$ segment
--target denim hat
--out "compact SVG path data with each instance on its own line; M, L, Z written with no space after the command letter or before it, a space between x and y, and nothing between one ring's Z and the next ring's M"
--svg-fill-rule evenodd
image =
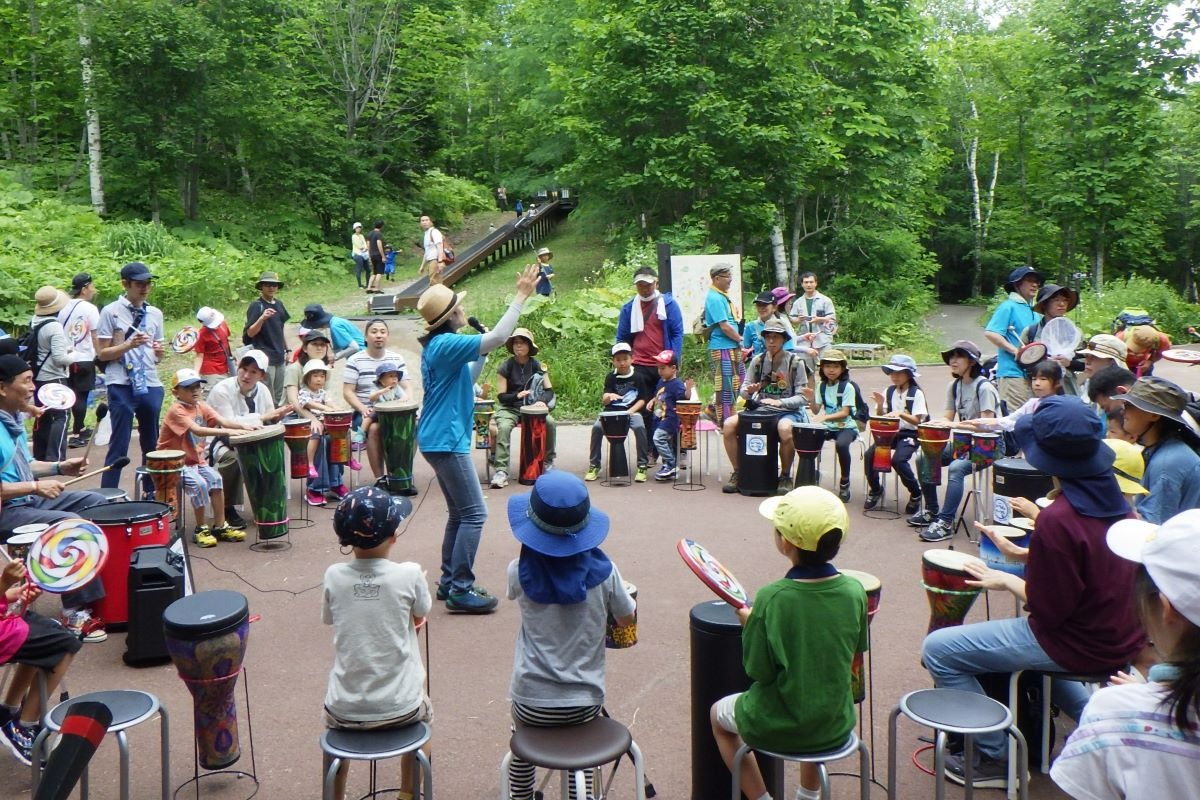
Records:
M1004 285L1004 290L1010 292L1015 291L1015 287L1023 280L1032 276L1039 284L1043 282L1043 276L1031 267L1026 265L1013 269L1008 276Z
M571 556L591 550L604 541L610 528L608 515L591 507L586 486L579 477L563 470L555 470L538 477L531 492L514 495L509 498L507 509L510 526L516 539L536 552L553 557Z
M1021 417L1017 422L1013 432L1019 446L1029 464L1039 470L1055 477L1071 479L1111 474L1115 456L1114 450L1103 446L1104 426L1096 412L1075 396L1052 396L1043 399L1032 414Z
M412 502L405 497L395 496L377 487L359 487L342 499L334 512L333 527L341 545L368 549L376 547L395 534L398 527L412 512Z
M152 280L154 277L147 266L141 262L136 261L125 264L121 270L120 275L121 280L142 281Z
M892 356L888 363L881 366L882 370L889 375L895 372L907 370L913 379L920 377L915 360L910 356L898 354Z
M305 307L303 315L303 325L310 330L318 328L328 327L332 318L332 314L326 311L320 303L311 303Z
M398 374L402 371L397 363L389 361L385 361L376 365L375 372L376 379L381 378L383 375L394 372Z

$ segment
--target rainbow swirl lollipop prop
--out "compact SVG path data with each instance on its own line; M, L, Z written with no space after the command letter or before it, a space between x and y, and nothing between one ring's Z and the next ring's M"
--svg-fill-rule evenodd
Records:
M108 554L108 543L104 532L91 521L71 517L58 522L47 529L31 547L26 562L29 579L45 591L60 594L78 589L86 585L98 576Z
M174 352L178 354L182 354L187 353L193 350L198 340L198 332L193 326L185 326L172 338L171 347Z
M739 581L714 557L703 546L692 540L684 538L677 542L677 551L684 562L699 579L720 598L735 608L743 608L751 605L751 599Z
M53 383L46 383L37 390L37 399L44 408L61 411L70 409L75 405L76 396L73 390L65 385Z

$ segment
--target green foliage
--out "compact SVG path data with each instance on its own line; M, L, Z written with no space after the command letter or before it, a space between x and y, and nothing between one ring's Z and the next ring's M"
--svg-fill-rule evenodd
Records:
M416 216L423 213L429 214L439 226L450 227L460 225L465 214L486 210L494 206L490 189L465 179L447 175L435 169L413 178L413 190L416 200Z

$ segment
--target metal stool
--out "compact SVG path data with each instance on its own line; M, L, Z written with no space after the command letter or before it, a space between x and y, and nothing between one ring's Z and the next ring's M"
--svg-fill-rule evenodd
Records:
M508 769L515 756L533 765L562 773L561 796L564 800L568 797L568 775L575 783L577 799L587 797L584 771L591 770L598 773L601 766L616 761L623 755L628 754L633 764L635 775L635 797L639 800L646 800L643 759L641 753L626 726L608 717L600 716L580 725L563 727L536 727L517 724L506 754L500 765L500 800L510 800ZM598 800L606 798L616 767L606 786L594 785L593 796Z
M947 732L964 735L965 799L973 797L973 736L1004 730L1016 743L1019 768L1017 775L1021 800L1028 800L1028 755L1024 738L1017 728L1012 713L1002 704L984 695L960 690L935 688L911 692L903 696L889 716L888 789L889 800L897 796L897 721L901 713L919 724L935 729L935 797L940 800L945 797L945 746Z
M119 487L101 487L89 490L95 493L104 496L108 502L124 502L128 500L128 496L127 492Z
M818 770L821 798L827 800L831 799L831 791L826 762L836 761L848 757L857 751L859 755L860 800L870 800L870 783L869 752L867 747L852 730L844 744L837 749L815 753L779 753L743 744L734 755L732 770L732 800L741 800L740 779L742 760L749 753L754 752L784 761L815 764Z
M1040 767L1043 774L1049 774L1050 752L1050 713L1052 681L1057 680L1081 682L1090 689L1090 693L1094 693L1096 687L1104 685L1112 675L1111 671L1092 673L1041 672L1042 698L1041 708L1042 726ZM1010 675L1008 708L1016 720L1019 688L1018 684L1022 671L1017 671ZM1013 783L1015 766L1010 747L1009 772L1009 783ZM1128 672L1130 665L1126 665L1123 669Z
M42 729L35 740L32 751L32 791L34 795L40 782L42 760L49 758L49 742L51 734L58 732L73 703L90 701L102 703L112 711L113 719L106 732L116 734L120 757L120 799L130 799L129 774L129 751L126 730L148 720L157 714L160 720L161 782L161 799L166 800L170 795L170 765L168 713L155 695L136 690L112 690L87 693L58 704L44 716ZM89 797L87 768L80 779L80 796L85 800Z
M370 762L369 792L359 799L373 797L386 792L394 792L398 790L377 788L377 774L378 760L414 754L416 762L415 777L422 788L420 796L428 800L432 797L432 770L429 760L421 748L431 738L431 730L425 722L418 722L402 728L355 731L348 730L328 729L320 735L320 744L323 755L323 779L322 800L332 800L335 776L343 760L361 760Z

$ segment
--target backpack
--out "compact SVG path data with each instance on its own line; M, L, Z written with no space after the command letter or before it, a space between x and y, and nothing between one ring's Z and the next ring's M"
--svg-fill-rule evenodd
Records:
M850 415L860 430L864 430L870 416L870 410L857 383L844 376L839 382L835 403L838 408L843 407L843 398L847 384L853 387L855 392L855 405ZM821 388L822 405L824 403L826 384L822 383Z
M556 397L553 389L545 386L545 372L535 372L530 378L526 387L530 393L528 396L529 404L534 404L538 402L544 402L549 410L552 411L556 408Z
M706 343L709 339L713 330L716 326L710 326L705 324L705 313L702 311L694 320L692 326L692 333L696 336L700 338Z
M455 263L457 257L450 241L444 233L442 235L443 260L446 265Z
M49 357L49 352L38 359L38 339L41 328L50 323L55 322L56 318L52 317L36 325L32 325L22 336L18 342L19 352L22 358L29 366L33 373L35 380Z

